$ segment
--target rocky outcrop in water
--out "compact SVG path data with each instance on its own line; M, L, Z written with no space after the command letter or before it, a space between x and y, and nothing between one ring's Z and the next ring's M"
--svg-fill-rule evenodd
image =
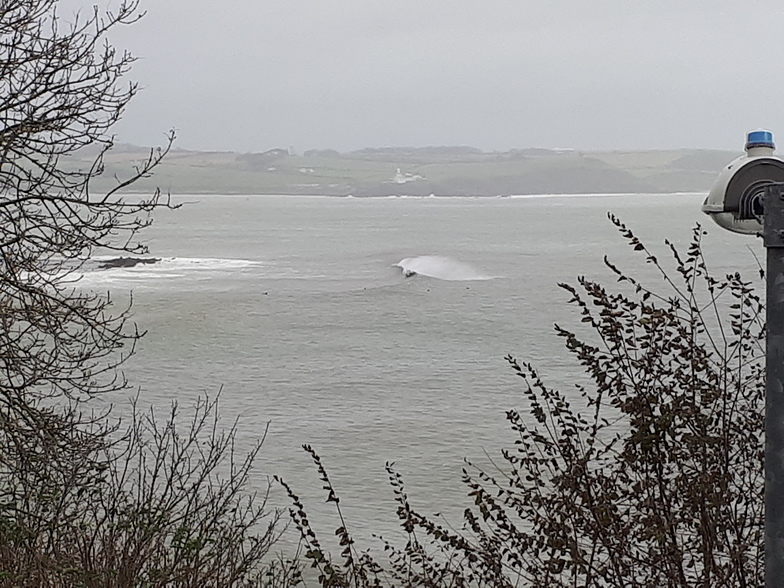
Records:
M121 268L129 268L138 265L151 265L160 261L160 258L149 258L127 257L119 257L100 262L99 267L100 269Z

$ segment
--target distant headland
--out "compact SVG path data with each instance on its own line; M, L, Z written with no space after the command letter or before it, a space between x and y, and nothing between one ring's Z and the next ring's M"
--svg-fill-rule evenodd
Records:
M423 196L492 196L536 194L706 192L722 167L739 154L730 151L708 150L608 151L585 152L566 149L516 149L503 152L487 152L468 147L429 147L423 148L391 147L365 149L344 153L331 150L311 150L296 154L287 149L273 149L260 153L204 152L173 149L152 177L133 184L135 190L152 190L156 185L175 194L232 194L317 195L366 197L400 195ZM105 173L93 183L93 190L106 189L128 174L130 167L150 152L145 148L121 144L105 157ZM72 161L74 165L87 165L91 154L86 152Z

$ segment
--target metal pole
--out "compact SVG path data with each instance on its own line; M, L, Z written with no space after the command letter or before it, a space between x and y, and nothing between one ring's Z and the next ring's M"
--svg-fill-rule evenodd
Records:
M773 184L766 188L764 207L764 223L763 238L767 253L766 296L766 401L765 424L765 588L784 588L784 184Z

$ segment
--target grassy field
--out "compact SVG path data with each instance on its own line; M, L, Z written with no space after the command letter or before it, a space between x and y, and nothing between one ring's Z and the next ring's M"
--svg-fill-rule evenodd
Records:
M739 154L725 151L687 150L623 152L585 152L532 149L488 153L469 148L444 147L419 149L409 148L368 149L347 153L328 151L309 151L297 156L280 149L262 153L200 152L173 149L153 176L134 184L134 190L148 191L157 186L172 193L261 194L304 194L346 196L426 195L483 196L548 193L706 192L721 168ZM150 150L131 146L121 146L107 155L105 174L94 183L94 190L105 190L129 174L134 164L144 159ZM73 159L72 165L82 168L90 164L89 153Z

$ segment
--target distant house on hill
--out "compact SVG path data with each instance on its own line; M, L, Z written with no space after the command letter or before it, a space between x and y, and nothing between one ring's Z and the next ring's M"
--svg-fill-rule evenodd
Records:
M424 179L422 175L407 173L402 173L400 168L397 168L396 173L392 181L397 184L402 184Z
M283 157L286 157L290 155L289 151L286 149L275 148L258 154L253 154L263 158L275 159Z
M287 149L276 148L259 153L249 153L237 155L235 161L245 166L253 169L260 168L267 169L270 163L290 156L290 155Z

